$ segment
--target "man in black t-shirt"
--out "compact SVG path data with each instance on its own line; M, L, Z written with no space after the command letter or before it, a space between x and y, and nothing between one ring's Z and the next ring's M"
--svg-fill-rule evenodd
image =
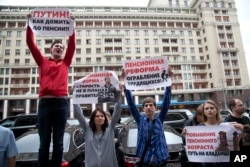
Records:
M241 124L241 127L238 129L241 129L243 133L239 144L240 148L240 151L249 151L250 147L250 135L249 130L250 126L250 122L249 118L243 115L244 111L245 113L245 108L243 102L239 99L232 99L229 103L228 105L230 110L232 111L232 115L227 116L224 121L227 122L236 122L239 124Z

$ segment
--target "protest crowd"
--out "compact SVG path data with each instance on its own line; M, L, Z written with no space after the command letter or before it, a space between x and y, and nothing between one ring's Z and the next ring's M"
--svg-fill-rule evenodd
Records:
M101 71L93 73L74 82L74 86L72 93L74 116L79 122L81 127L85 132L85 155L84 162L86 167L122 167L125 165L119 161L123 155L118 151L119 147L117 141L119 137L116 137L116 125L120 118L123 97L125 97L129 110L135 121L138 133L137 137L136 156L140 160L133 166L144 167L168 167L169 152L164 131L164 120L170 107L171 97L171 77L173 73L164 56L135 60L127 60L123 62L123 66L120 77L113 71ZM69 106L67 101L68 91L68 70L72 61L75 50L75 35L73 27L64 28L68 25L73 25L75 19L70 13L66 12L60 17L66 20L60 21L55 21L52 23L64 24L62 28L51 29L46 27L42 28L36 24L45 23L37 18L44 17L45 13L38 10L28 15L29 23L27 29L27 44L40 70L40 82L38 114L38 128L40 143L38 158L38 167L47 167L49 163L49 151L50 143L53 142L52 167L60 167L63 153L63 137ZM221 119L220 110L215 101L208 99L199 106L191 119L186 121L183 130L181 134L185 150L185 157L181 160L187 163L182 163L184 167L229 167L231 163L232 153L245 153L249 152L250 146L250 122L249 117L243 116L245 110L243 102L239 99L233 99L227 104L232 113L223 120ZM68 43L66 48L60 41L55 41L51 46L51 58L47 59L35 44L33 31L38 31L40 36L52 31L69 31L69 35ZM6 135L6 140L2 140L2 135L0 138L0 167L14 167L15 157L18 153L13 137L12 132L0 127L1 134ZM145 114L138 110L133 97L133 90L155 89L156 88L164 88L164 92L161 107L159 111L156 105L156 100L150 96L145 98L142 102L142 110ZM91 114L89 122L87 122L80 104L98 104L101 103L115 103L112 115L101 108L95 108ZM52 14L48 13L48 17L52 17ZM3 148L6 153L2 153Z

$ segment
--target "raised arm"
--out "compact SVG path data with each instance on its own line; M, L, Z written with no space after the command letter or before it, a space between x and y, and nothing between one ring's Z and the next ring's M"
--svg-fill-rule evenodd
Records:
M161 107L161 111L159 115L160 118L162 122L163 122L165 118L167 113L170 106L171 100L171 86L169 86L165 88L165 90L163 98L163 102ZM172 77L173 73L171 68L172 67L168 66L168 76Z
M134 118L137 123L139 123L141 115L140 114L134 102L134 101L131 91L125 88L125 85L124 87L124 92L128 105L130 111ZM123 81L125 77L125 73L124 69L122 69L121 73L121 77L123 78Z
M69 67L72 62L73 57L75 52L76 46L75 34L75 30L73 30L73 34L70 36L69 36L67 49L66 52L64 59L64 61ZM75 19L75 18L72 14L71 12L70 17L73 21L74 21ZM74 26L74 22L73 23Z
M116 125L120 117L121 111L122 96L123 86L120 85L120 90L118 94L118 98L119 98L117 103L116 103L114 107L114 111L111 121L111 127L114 128L115 128Z
M77 118L80 124L83 129L86 129L87 125L87 123L84 116L81 108L79 104L73 104L74 115L76 119Z
M160 118L162 122L163 122L165 118L169 108L171 101L171 87L167 87L166 86L164 95L163 100L163 102L161 107L161 111L159 115Z
M73 31L73 34L69 37L68 41L68 45L66 51L65 58L64 56L64 61L69 67L72 62L73 57L75 52L76 46L75 35L75 31Z
M42 54L37 46L35 42L34 35L34 34L31 29L29 25L28 24L26 31L26 42L29 49L32 55L38 66L40 66L42 63L44 58Z

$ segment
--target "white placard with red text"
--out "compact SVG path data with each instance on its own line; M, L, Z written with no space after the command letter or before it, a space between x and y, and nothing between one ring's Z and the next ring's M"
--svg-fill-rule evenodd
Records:
M234 151L237 150L239 142L241 132L235 128L234 127L234 126L229 123L224 123L220 125L204 126L189 126L185 127L187 131L186 136L185 134L186 146L186 153L189 161L192 162L229 162L230 160L230 151Z
M72 35L74 28L74 23L72 19L70 17L70 13L69 9L63 8L36 8L38 9L34 9L31 13L31 18L29 18L29 25L33 31L37 34L41 36L68 36Z
M117 102L120 94L119 82L117 74L113 71L103 71L99 72L93 73L89 75L74 82L74 87L73 96L72 101L73 99L73 104L85 104L100 103L113 102ZM110 82L109 86L106 86L106 82L107 78Z
M152 89L162 87L170 86L172 83L171 79L168 75L168 62L166 57L162 56L155 56L155 57L140 59L131 60L127 60L123 62L123 67L125 71L125 75L124 82L127 89L134 90L139 90Z

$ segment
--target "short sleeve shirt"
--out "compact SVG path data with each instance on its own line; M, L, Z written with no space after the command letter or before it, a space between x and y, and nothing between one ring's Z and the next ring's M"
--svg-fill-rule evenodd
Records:
M17 147L15 142L15 138L13 133L10 129L0 126L0 167L7 167L7 162L8 158L10 158L16 156L18 153Z

